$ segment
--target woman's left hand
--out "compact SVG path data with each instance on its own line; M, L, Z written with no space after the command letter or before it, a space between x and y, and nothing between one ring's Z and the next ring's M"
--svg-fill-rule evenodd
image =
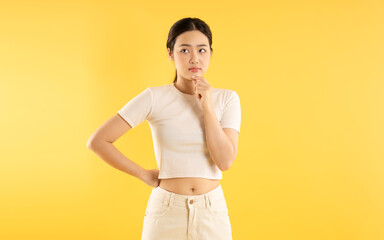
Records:
M212 87L209 83L204 77L200 76L192 76L192 78L195 84L195 92L196 96L199 100L203 108L206 107L211 107L212 105Z

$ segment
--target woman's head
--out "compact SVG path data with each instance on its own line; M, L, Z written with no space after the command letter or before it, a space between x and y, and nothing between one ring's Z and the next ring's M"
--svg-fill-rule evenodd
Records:
M212 35L209 26L203 21L197 18L183 18L175 23L171 28L168 35L167 44L166 43L169 58L175 63L176 71L175 77L173 82L176 82L178 78L183 78L188 80L192 80L191 75L197 75L202 76L208 69L210 59L213 52L212 46ZM188 69L192 67L201 68L196 73Z

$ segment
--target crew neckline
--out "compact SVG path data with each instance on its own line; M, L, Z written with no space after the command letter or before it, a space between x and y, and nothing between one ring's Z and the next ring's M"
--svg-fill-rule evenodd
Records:
M171 83L172 87L179 95L189 98L196 98L195 94L189 94L181 92L179 89L178 90L174 84L176 83Z

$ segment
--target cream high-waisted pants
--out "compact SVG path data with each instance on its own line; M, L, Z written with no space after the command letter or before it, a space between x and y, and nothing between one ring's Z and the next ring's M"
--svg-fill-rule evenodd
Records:
M143 223L142 236L141 240L232 240L232 236L231 225L228 213L228 209L221 185L205 194L197 195L182 195L170 192L160 187L153 188L148 201Z

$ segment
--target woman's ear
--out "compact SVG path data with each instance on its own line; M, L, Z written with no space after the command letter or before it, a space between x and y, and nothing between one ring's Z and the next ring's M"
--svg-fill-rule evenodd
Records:
M171 61L175 60L174 59L173 54L170 50L171 49L167 48L168 52L168 56Z

